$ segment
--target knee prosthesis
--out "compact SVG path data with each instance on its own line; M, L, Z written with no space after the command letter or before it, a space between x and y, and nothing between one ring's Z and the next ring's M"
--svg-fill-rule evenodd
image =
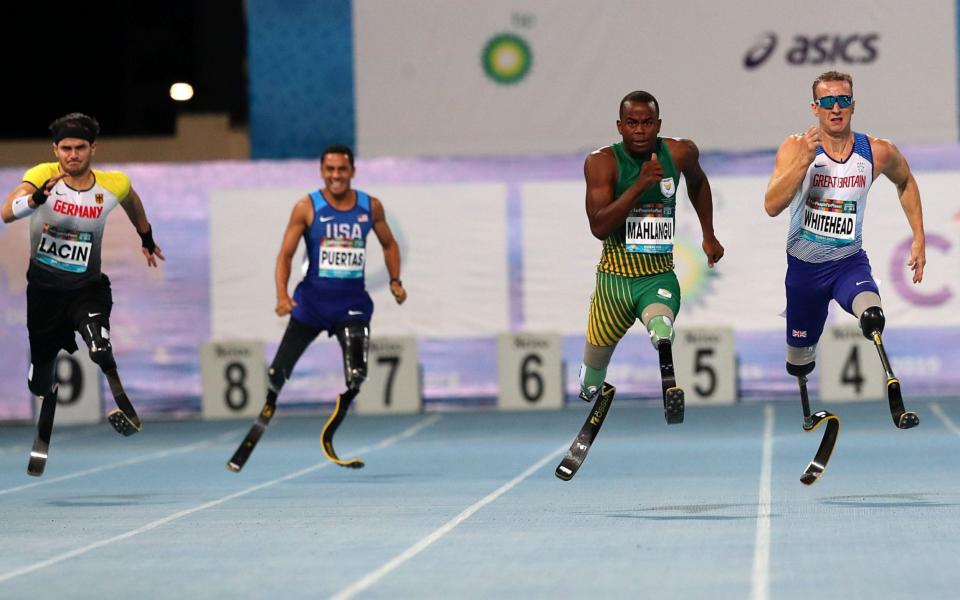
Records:
M616 346L594 346L589 341L585 343L584 353L579 376L581 389L580 398L591 402L600 391L606 375L608 365Z
M268 391L278 394L280 392L289 376L282 368L276 366L272 366L268 369L267 380Z
M673 325L674 312L669 306L658 303L652 303L644 308L640 316L641 322L645 324L650 336L651 342L654 348L659 350L660 343L664 341L672 343L675 335Z
M795 377L802 377L808 375L813 371L815 367L816 345L805 347L795 347L787 345L787 354L786 369L789 374Z
M112 353L112 348L109 338L109 330L101 323L95 320L88 320L81 324L79 329L82 337L87 345L91 359L105 372L115 369L117 366Z
M343 357L345 382L349 390L359 390L360 386L367 376L367 366L369 342L369 323L349 323L338 329L336 335L342 349Z
M661 341L673 342L675 336L675 332L672 323L672 319L665 315L657 315L650 319L647 324L647 328L650 335L651 342L654 348L658 348Z
M877 306L870 306L860 315L859 322L863 335L872 342L874 333L882 333L885 325L885 318L881 307Z
M51 390L55 382L56 359L40 365L31 364L28 374L28 387L33 395L38 396L44 396Z

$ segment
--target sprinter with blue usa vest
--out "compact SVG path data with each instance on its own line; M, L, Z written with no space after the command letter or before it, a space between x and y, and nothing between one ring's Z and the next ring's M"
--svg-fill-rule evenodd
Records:
M367 237L372 229L381 245L390 281L390 290L398 304L403 304L407 295L400 278L400 251L386 220L383 205L378 199L350 186L355 173L353 152L348 146L336 145L326 148L321 157L321 173L325 186L300 199L295 205L283 238L275 269L277 300L275 311L278 316L290 315L290 320L268 374L268 391L265 405L257 421L227 466L235 472L242 468L275 411L277 396L291 374L296 363L310 343L323 331L336 336L342 349L346 391L338 396L334 410L323 429L321 437L323 450L328 459L343 467L360 468L365 464L359 459L340 460L333 449L332 437L366 376L370 325L374 305L365 288L365 269L367 258ZM293 257L302 237L306 245L309 263L308 271L291 298L287 292Z
M826 422L827 428L816 456L800 479L808 486L818 480L828 461L839 430L839 418L825 410L810 414L806 383L815 366L816 347L823 330L831 298L857 319L864 336L874 342L887 377L888 403L895 426L904 430L920 424L917 415L904 408L899 381L894 375L881 338L885 323L879 290L862 244L862 229L868 194L873 182L884 174L894 185L914 238L906 265L913 271L913 284L922 282L925 264L925 239L919 189L906 159L892 142L853 131L851 123L855 108L852 77L847 73L829 71L817 76L812 85L813 100L810 106L817 123L803 133L788 136L777 152L775 166L765 196L764 209L773 218L789 208L790 223L787 236L786 309L786 370L798 380L806 432Z

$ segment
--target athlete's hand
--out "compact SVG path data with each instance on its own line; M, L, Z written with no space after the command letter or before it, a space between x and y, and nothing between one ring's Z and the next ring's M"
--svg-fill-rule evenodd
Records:
M925 241L914 239L911 248L911 254L910 259L907 264L913 272L913 283L917 284L921 282L926 261L925 256Z
M154 246L154 252L150 254L150 251L145 248L141 247L141 250L147 261L149 267L158 267L157 258L164 262L165 258L159 246Z
M65 173L58 173L58 174L50 178L39 187L31 196L31 198L36 208L44 204L52 192L52 190L56 183L68 175Z
M724 256L724 248L716 238L715 236L704 237L702 245L703 250L707 258L708 266L709 268L713 268L716 262L717 262Z
M282 317L291 313L293 309L298 304L293 299L288 296L278 299L277 304L275 308L275 312L277 315Z
M657 157L656 153L652 153L650 160L646 161L641 168L640 173L634 185L638 187L641 192L645 191L660 182L664 176L663 168Z
M398 281L392 281L390 284L390 290L394 297L398 305L402 304L407 298L407 293L403 287L402 283Z
M821 144L820 129L818 125L810 128L803 134L801 138L805 147L805 151L804 155L806 159L807 164L812 163L816 155L816 150Z

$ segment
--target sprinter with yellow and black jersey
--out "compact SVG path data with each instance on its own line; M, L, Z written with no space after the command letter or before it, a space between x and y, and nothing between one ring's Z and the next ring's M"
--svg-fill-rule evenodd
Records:
M108 414L109 421L124 436L141 431L142 425L121 384L111 346L109 318L113 302L109 278L101 270L101 252L103 232L108 213L121 205L142 239L142 251L150 267L157 267L157 259L164 260L161 249L156 245L141 201L124 172L92 169L99 125L92 117L78 113L71 113L51 123L55 161L38 165L26 171L20 184L6 197L2 209L2 220L7 223L22 218L30 217L30 259L27 275L27 323L31 355L28 386L32 393L43 398L37 435L28 470L31 475L41 476L45 464L56 403L55 367L57 354L62 349L72 353L78 349L74 333L79 332L87 345L91 358L104 372L119 408Z

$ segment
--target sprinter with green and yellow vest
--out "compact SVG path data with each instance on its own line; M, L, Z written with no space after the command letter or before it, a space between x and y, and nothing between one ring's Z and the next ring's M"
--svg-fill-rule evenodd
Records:
M126 174L118 171L102 171L91 168L100 126L94 118L80 113L71 113L50 124L55 162L42 163L26 171L21 182L6 198L1 209L4 223L29 217L31 255L27 275L27 324L31 356L28 385L32 393L42 398L37 434L28 466L28 474L40 476L45 466L56 405L57 391L55 372L57 355L61 349L71 353L78 349L75 334L79 332L87 346L91 358L105 374L118 407L108 415L108 421L124 436L141 431L141 422L123 389L112 352L109 319L113 303L110 281L101 270L102 237L108 213L120 205L141 237L143 254L149 267L155 267L165 257L152 238L152 230L139 197Z
M586 208L592 234L604 243L596 278L596 287L590 305L583 362L580 373L581 398L589 402L599 398L597 405L564 461L557 470L557 477L568 480L576 472L609 407L615 389L604 381L608 365L617 344L637 319L642 320L659 355L666 423L682 423L684 411L684 397L674 378L671 344L674 337L673 322L680 308L680 287L674 271L673 248L675 225L676 194L681 174L685 177L690 199L698 215L703 235L703 248L710 268L723 256L724 249L714 235L712 217L712 195L708 180L699 163L699 152L693 141L659 137L661 122L657 100L648 92L634 91L621 100L617 125L622 141L592 152L585 160Z

